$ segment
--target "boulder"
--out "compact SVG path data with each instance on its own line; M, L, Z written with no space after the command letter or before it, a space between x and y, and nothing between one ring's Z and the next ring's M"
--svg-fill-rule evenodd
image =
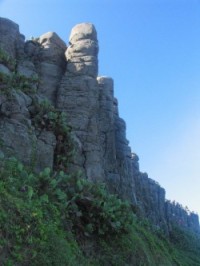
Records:
M88 23L81 23L83 24L79 24L72 29L70 37L70 45L67 50L66 53L66 58L68 63L67 65L67 69L69 73L79 75L85 75L90 76L95 78L97 76L98 70L98 61L97 57L98 53L98 47L97 34L95 28L92 24Z
M5 18L1 18L0 16L0 48L4 50L12 59L16 59L16 43L19 39L20 38L19 27L17 24L10 20Z

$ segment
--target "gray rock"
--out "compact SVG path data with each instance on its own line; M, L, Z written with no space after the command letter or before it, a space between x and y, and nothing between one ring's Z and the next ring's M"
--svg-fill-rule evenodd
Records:
M19 40L20 36L19 31L19 27L17 24L10 20L5 18L1 18L0 16L0 48L2 48L11 58L15 59L16 57L16 42Z
M80 23L82 24L77 24L72 30L69 39L70 43L72 43L85 39L90 39L98 41L97 40L97 33L95 28L93 24L89 23Z
M55 64L61 66L65 66L65 58L64 54L67 47L63 40L55 33L53 32L49 32L40 36L38 41L43 49L40 51L41 61L43 61Z
M3 144L1 148L1 149L7 157L8 156L15 156L21 161L27 165L31 166L33 162L32 160L33 156L34 146L34 142L36 142L36 138L34 134L30 132L30 127L22 123L15 119L14 119L5 118L0 120L0 139L2 140Z
M52 132L48 131L42 131L38 137L36 145L36 150L35 165L35 169L38 173L39 172L43 170L47 167L51 169L53 169L54 157L54 151L56 144L56 138L54 134Z
M32 100L26 95L22 92L17 92L14 90L12 91L12 95L13 96L9 97L4 96L6 95L0 96L0 104L1 102L0 109L0 114L8 118L20 121L29 119L29 116L28 105L30 105Z
M114 95L114 85L112 79L104 76L97 78L98 68L98 47L97 34L93 25L89 23L78 24L72 29L70 37L70 46L67 48L65 43L60 39L56 33L49 32L31 41L24 41L24 36L20 34L18 25L8 19L0 18L0 47L9 54L11 58L17 60L17 66L11 63L5 64L0 64L0 72L9 75L14 69L17 74L30 78L34 76L40 78L36 93L29 96L17 88L11 88L4 84L4 89L8 88L10 93L0 93L0 158L15 156L38 173L46 167L55 168L56 148L58 144L56 137L50 128L40 127L32 123L36 112L35 103L49 100L58 110L67 113L67 123L72 129L72 137L74 145L75 154L67 169L68 173L82 174L82 176L95 182L104 181L110 192L118 194L121 198L129 200L141 217L149 219L154 225L156 229L162 229L165 233L169 233L174 224L199 234L200 230L198 216L190 212L177 203L166 201L165 196L165 190L155 181L148 177L147 173L141 173L139 167L139 157L131 151L126 135L126 123L119 115L118 102Z
M0 73L8 75L11 75L11 71L5 66L6 65L0 64Z
M51 103L55 104L57 95L57 91L60 81L65 70L66 62L65 56L64 54L66 49L66 45L59 37L55 32L49 32L39 37L39 42L41 46L40 53L40 62L38 65L38 72L40 79L39 87L38 89L39 93L45 96Z
M82 163L83 171L86 176L90 179L95 180L103 180L104 175L101 163L102 162L99 141L98 121L97 117L98 103L98 88L97 83L95 79L89 76L84 75L80 76L70 76L67 71L61 83L58 93L57 104L57 108L67 113L68 120L68 124L72 127L75 138L77 143L79 143L77 149L78 153L76 155L75 164L76 169L78 164Z
M37 77L38 76L36 70L35 66L33 62L29 60L22 60L24 61L20 61L17 67L18 74L26 77L29 78L33 77L33 76Z
M68 62L67 67L68 72L72 74L79 75L85 75L93 77L96 77L98 72L98 61L97 57L98 53L98 44L96 31L93 25L88 23L82 23L84 24L79 24L72 29L70 37L70 45L67 50L66 53L66 58Z
M168 223L169 231L174 227L174 225L181 227L187 230L189 229L191 231L198 234L200 233L199 220L198 215L194 213L189 211L187 208L183 208L183 206L176 202L166 201L165 204L165 209L166 219Z
M157 183L154 180L150 179L146 173L137 172L134 177L135 181L136 190L136 194L138 202L140 202L140 211L144 217L148 218L151 222L159 228L161 228L166 232L168 232L167 225L165 217L165 190Z
M75 158L75 167L82 162L83 171L87 178L96 181L104 180L104 172L102 166L102 154L100 144L98 121L99 92L96 78L98 66L97 61L98 45L96 35L96 31L93 25L89 24L81 24L72 29L70 40L70 45L66 51L67 65L67 69L58 91L57 104L57 108L67 113L68 117L68 124L73 128L73 133L76 137L77 143L81 143L81 145L77 146L77 150L81 155L76 154L77 160Z
M63 73L63 69L59 66L58 65L47 62L41 62L38 68L39 80L40 80L38 88L38 92L42 95L46 97L51 103L55 104L56 99L57 95L57 90L60 83L60 79L61 79Z
M113 81L111 78L105 77L99 77L97 78L99 90L99 120L100 142L102 150L102 156L104 164L104 168L106 177L110 180L109 184L113 187L112 188L120 186L117 184L117 180L119 180L119 178L115 179L109 177L111 176L115 176L117 172L116 171L117 164L116 159L116 152L115 133L114 122L113 93ZM114 180L114 183L111 185L111 180Z
M38 42L31 40L29 40L25 42L24 47L24 52L26 56L29 59L27 60L32 60L30 59L34 60L32 61L39 60L39 58L40 46Z

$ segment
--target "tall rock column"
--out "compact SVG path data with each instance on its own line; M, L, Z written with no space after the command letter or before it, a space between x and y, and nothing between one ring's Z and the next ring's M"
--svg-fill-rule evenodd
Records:
M66 51L67 69L64 75L58 92L57 103L57 108L67 113L68 115L68 121L72 128L74 136L74 140L76 145L76 154L73 160L72 169L78 170L82 170L88 179L95 181L100 181L104 180L104 173L102 165L102 156L99 137L98 120L98 96L99 96L97 80L96 80L98 69L98 61L97 57L98 53L98 44L96 31L93 25L88 23L77 24L72 30L70 37L70 45Z
M115 112L114 113L115 138L116 152L117 169L120 176L119 186L120 188L119 192L118 192L121 197L131 202L135 205L137 201L136 199L135 192L135 182L133 177L133 173L132 156L131 149L128 144L129 144L129 142L126 138L126 125L125 121L121 118L119 116L118 107L118 103L117 99L114 99L113 103Z
M65 72L66 62L64 54L66 49L66 45L55 32L48 32L39 37L40 51L39 56L40 54L40 61L38 65L38 69L40 81L39 86L38 92L42 95L46 97L51 103L55 104L57 95L57 90L59 86L62 76Z
M117 169L116 152L115 129L115 109L113 104L114 98L114 94L113 81L111 78L102 76L104 77L98 77L97 79L99 87L99 124L100 140L102 151L103 165L105 173L105 181L110 191L114 193L118 193L120 189L120 176Z
M1 35L0 42L0 48L4 50L12 59L16 59L17 53L17 45L20 39L19 27L17 24L10 20L5 18L0 18L0 37Z

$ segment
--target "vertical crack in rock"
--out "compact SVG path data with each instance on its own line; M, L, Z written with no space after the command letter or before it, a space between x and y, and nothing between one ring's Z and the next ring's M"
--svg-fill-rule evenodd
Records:
M102 165L102 156L99 137L98 122L98 85L96 79L98 68L98 61L97 57L98 53L98 44L96 31L93 25L88 23L84 23L76 26L72 29L70 37L70 45L65 53L67 61L67 68L58 91L57 104L57 108L67 113L70 126L72 127L75 138L76 154L72 168L82 170L88 179L95 181L104 181L104 171ZM79 145L76 140L81 143L81 147Z

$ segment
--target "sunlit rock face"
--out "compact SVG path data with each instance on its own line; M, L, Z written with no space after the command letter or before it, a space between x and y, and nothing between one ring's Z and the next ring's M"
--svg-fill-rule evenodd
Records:
M98 45L96 29L95 28L92 24L88 23L83 23L77 25L72 29L69 41L70 41L70 45L67 50L66 53L66 58L68 63L67 66L67 72L75 75L85 75L91 77L96 78L98 73Z
M56 33L52 32L48 32L39 37L40 50L39 51L40 60L38 66L38 72L40 80L38 91L40 94L45 96L50 102L54 104L56 103L57 91L61 80L65 70L66 62L64 54L67 48L65 43L60 38Z
M77 25L73 28L70 37L70 45L65 53L67 62L67 67L60 84L57 95L57 108L67 113L69 123L73 130L77 153L71 166L73 170L81 170L88 179L96 181L104 181L104 171L102 163L102 155L100 143L99 132L98 114L99 106L99 93L97 79L96 81L98 66L98 44L96 30L92 24L85 23Z
M121 198L128 200L136 211L138 215L151 221L156 228L168 233L175 224L196 233L200 233L198 216L185 209L179 204L166 201L165 190L145 173L140 172L139 165L139 157L131 151L126 135L126 122L119 116L118 101L114 96L114 82L112 78L104 76L98 76L98 41L95 26L89 23L82 23L75 26L71 31L68 48L63 40L54 32L49 32L27 41L19 31L19 25L5 18L0 18L0 75L1 79L0 88L0 156L8 157L13 155L36 171L40 171L46 167L55 168L55 156L59 139L50 128L38 127L33 121L38 112L35 103L48 102L58 110L63 112L67 115L68 123L72 129L72 136L75 154L67 170L70 173L81 172L84 177L95 182L104 182L111 193L116 193ZM29 91L23 88L16 82L9 86L3 81L5 77L12 77L14 74L19 80L25 78L29 85ZM42 117L43 124L47 117Z

